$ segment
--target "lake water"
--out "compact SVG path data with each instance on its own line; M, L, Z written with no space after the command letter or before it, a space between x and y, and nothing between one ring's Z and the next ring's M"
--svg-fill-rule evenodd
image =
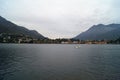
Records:
M99 45L75 44L0 44L0 80L120 80L120 45ZM77 47L75 46L81 46L79 47L75 48Z

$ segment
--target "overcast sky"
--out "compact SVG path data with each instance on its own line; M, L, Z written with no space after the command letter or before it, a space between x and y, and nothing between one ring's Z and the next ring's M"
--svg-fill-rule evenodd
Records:
M73 37L86 30L92 26L92 25L96 25L101 23L103 24L120 23L120 0L0 0L0 15L9 20L17 24L25 27L29 29L34 29L36 30L43 35L50 38L68 38Z

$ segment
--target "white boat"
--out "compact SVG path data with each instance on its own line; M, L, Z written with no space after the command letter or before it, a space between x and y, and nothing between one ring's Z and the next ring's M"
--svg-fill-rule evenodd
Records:
M75 46L75 48L80 48L82 46Z

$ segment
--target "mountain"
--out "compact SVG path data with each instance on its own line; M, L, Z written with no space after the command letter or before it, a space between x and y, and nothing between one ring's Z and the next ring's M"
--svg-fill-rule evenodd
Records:
M0 16L0 33L11 33L15 34L13 33L18 34L22 34L27 35L33 38L42 39L46 38L45 37L41 35L41 34L34 30L30 30L24 27L20 26L17 25L11 22Z
M75 37L74 38L74 39L87 40L114 40L119 38L120 36L120 24L111 24L107 25L101 24L97 24L99 25L95 25L91 27L91 28L84 32Z

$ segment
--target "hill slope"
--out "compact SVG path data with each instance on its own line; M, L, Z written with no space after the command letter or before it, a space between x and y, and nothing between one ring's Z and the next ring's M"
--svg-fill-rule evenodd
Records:
M45 37L41 35L41 34L34 30L30 30L21 26L19 26L7 20L0 16L0 33L14 33L27 35L33 37L31 38L44 39Z
M107 40L114 40L120 37L120 24L111 24L107 25L99 24L100 25L95 25L91 27L91 28L84 32L75 37L75 39L86 40L104 40L102 39Z

